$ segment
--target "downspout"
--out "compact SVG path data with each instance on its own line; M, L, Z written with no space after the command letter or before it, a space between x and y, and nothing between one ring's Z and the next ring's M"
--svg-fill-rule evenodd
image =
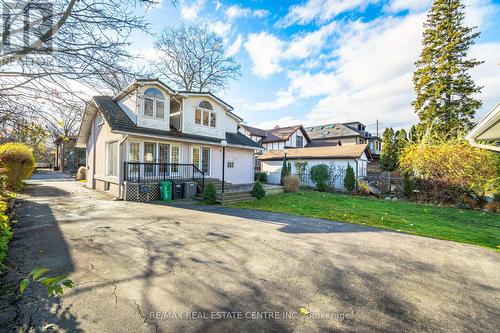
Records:
M128 134L126 134L123 138L123 139L119 141L119 169L121 172L120 171L118 175L119 181L119 194L118 198L123 200L123 193L122 189L123 183L123 174L125 171L126 170L122 170L123 163L122 158L125 154L123 154L122 145L128 137Z

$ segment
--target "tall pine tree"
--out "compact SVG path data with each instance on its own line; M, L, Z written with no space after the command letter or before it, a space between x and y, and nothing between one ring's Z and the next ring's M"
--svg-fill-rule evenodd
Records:
M397 154L397 149L395 139L395 134L393 128L386 128L383 133L382 139L383 143L381 152L380 163L383 170L387 171L391 171L395 170L396 166Z
M470 76L469 71L482 62L475 59L467 59L467 52L470 46L474 44L474 40L479 36L479 32L475 32L476 27L465 27L464 22L464 6L460 0L435 0L424 25L423 44L423 49L419 59L416 64L413 80L416 98L413 104L420 120L419 128L424 129L431 127L433 133L443 138L454 138L471 129L476 110L481 107L481 101L474 96L481 91L481 87L477 86Z

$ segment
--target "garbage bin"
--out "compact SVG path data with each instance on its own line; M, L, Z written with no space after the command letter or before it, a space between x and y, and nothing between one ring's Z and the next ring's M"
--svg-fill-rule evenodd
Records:
M160 197L162 201L168 201L172 200L173 196L172 195L172 182L170 181L161 181L159 182L160 192Z
M184 198L183 197L183 187L181 182L173 182L172 197L175 200Z
M198 184L197 182L184 182L183 185L183 198L186 199L192 199L197 194Z

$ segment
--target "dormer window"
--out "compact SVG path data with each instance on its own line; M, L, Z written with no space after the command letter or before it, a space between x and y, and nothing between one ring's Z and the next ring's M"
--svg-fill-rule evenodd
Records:
M212 127L216 127L216 114L213 110L213 108L210 102L206 101L202 101L199 105L195 110L195 124Z
M147 88L144 93L144 113L143 111L144 116L153 118L164 119L165 115L165 98L159 89L153 88Z

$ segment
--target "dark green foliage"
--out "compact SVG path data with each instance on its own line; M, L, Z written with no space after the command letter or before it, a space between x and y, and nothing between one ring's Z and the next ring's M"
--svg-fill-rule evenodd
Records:
M255 174L255 178L254 180L256 181L260 181L262 183L267 183L267 173L263 172L260 172Z
M416 125L412 125L410 129L408 140L411 143L418 143L419 141L419 135L417 130L417 126Z
M352 192L355 188L356 184L356 180L354 171L350 164L347 165L344 181L344 185L345 189L349 192Z
M265 191L262 185L259 181L256 181L254 184L252 191L252 196L257 198L258 199L264 198L265 196Z
M412 103L420 120L419 126L424 130L430 129L431 133L441 138L457 138L472 128L475 112L483 105L476 95L481 91L481 87L477 86L470 76L469 71L482 62L475 59L467 59L467 51L479 35L474 28L464 26L464 6L460 0L435 0L424 24L423 47L420 57L416 64L413 81L416 100Z
M396 166L397 158L397 151L395 141L395 134L393 128L386 128L383 133L383 142L380 160L381 165L382 169L387 171L391 171L395 170Z
M209 183L205 188L203 192L203 200L204 200L206 204L212 205L216 204L216 196L217 196L215 188L213 184L211 183Z
M402 151L409 143L406 131L402 129L395 132L392 128L385 128L383 135L383 143L380 161L382 169L386 171L395 171L398 167L398 161Z
M281 171L280 184L282 187L284 184L284 178L288 175L289 175L291 170L291 166L289 163L287 166L286 160L283 160L283 163ZM288 166L289 164L290 168L289 170Z
M321 191L325 191L328 189L328 185L330 178L330 174L328 166L324 164L317 164L319 165L314 165L310 170L310 174L311 180L315 183L317 190Z
M405 175L403 179L403 193L404 197L409 198L411 198L413 195L414 183L413 179L408 176Z

